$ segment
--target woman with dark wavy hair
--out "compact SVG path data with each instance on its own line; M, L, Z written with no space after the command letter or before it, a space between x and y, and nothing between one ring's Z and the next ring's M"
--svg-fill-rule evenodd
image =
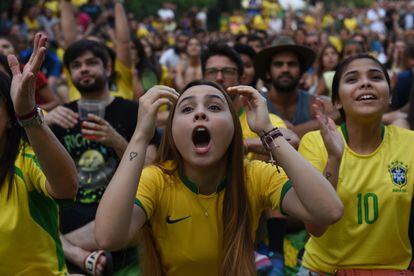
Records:
M321 130L308 133L301 140L299 151L302 155L329 179L344 204L344 216L335 225L325 226L308 224L307 228L312 235L305 247L303 266L298 275L373 275L414 275L408 268L413 255L409 235L410 216L414 189L414 175L412 171L414 164L414 133L395 126L386 126L382 124L382 116L389 106L390 92L390 80L387 71L377 59L364 53L350 57L339 65L333 80L332 91L332 101L341 113L344 123L338 128L333 121L324 115L320 106L316 106Z
M144 275L256 275L254 260L254 237L261 212L267 208L278 209L290 215L308 222L326 224L335 223L342 215L342 205L329 182L297 153L270 122L265 100L255 88L244 86L230 87L231 92L240 94L246 111L250 128L260 135L265 146L284 171L264 162L244 160L241 126L236 112L229 97L219 85L208 81L193 81L185 87L181 96L171 88L163 86L154 87L141 97L137 127L120 164L100 203L97 214L95 231L98 244L104 248L111 249L120 248L131 242L138 233L143 243L142 265ZM154 131L157 110L161 104L171 104L172 108L161 147L159 164L144 168L145 150Z

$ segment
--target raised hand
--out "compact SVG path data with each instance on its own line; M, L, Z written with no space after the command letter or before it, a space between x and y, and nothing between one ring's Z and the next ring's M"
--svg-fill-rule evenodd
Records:
M138 114L137 123L135 134L144 137L145 141L150 141L154 134L156 125L157 114L159 109L161 105L165 104L172 105L178 100L179 94L172 88L165 86L157 85L148 90L144 95L140 97Z
M341 158L344 150L344 143L343 139L336 126L333 120L325 114L324 106L322 101L318 99L314 102L313 107L316 113L316 118L319 123L321 135L328 153L329 157Z
M273 127L270 121L267 107L266 100L256 89L250 86L236 86L232 87L228 87L228 91L237 92L240 96L243 106L246 112L248 124L251 130L255 132L256 134L261 135L263 131L270 131Z
M8 55L8 60L9 66L12 72L13 76L10 92L16 114L19 116L25 115L31 112L34 108L36 104L35 101L35 86L36 76L44 59L46 49L45 44L46 46L47 37L38 32L35 36L33 46L33 51L28 63L24 67L22 72L20 69L20 65L17 59L14 55Z

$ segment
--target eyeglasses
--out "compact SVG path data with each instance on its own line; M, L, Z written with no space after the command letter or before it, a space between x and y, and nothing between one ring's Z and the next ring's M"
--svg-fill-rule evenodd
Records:
M207 68L205 71L205 75L208 77L216 77L219 72L225 77L234 77L237 73L237 68L229 67L225 67L220 69L218 68Z

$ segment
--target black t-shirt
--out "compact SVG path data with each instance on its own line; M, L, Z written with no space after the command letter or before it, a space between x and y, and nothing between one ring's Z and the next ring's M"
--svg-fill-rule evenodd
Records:
M70 204L65 204L61 209L61 230L64 234L82 226L94 219L98 204L120 161L114 149L106 146L99 142L83 138L81 132L80 122L74 127L69 129L65 129L55 125L51 127L52 131L67 150L74 161L77 168L79 185L78 191L75 202ZM129 142L134 132L137 120L138 104L135 102L116 97L106 108L104 119L121 135ZM64 105L75 112L78 112L77 101ZM153 144L159 144L159 134L156 132L151 142Z

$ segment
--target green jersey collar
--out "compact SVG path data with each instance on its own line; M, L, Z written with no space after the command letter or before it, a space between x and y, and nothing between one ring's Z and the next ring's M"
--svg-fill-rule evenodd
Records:
M345 139L348 145L349 141L349 138L346 126L346 124L344 123L340 125L341 129L341 130ZM385 131L385 127L382 123L381 125L381 140L383 140Z
M180 180L183 182L186 187L190 189L193 193L198 194L199 194L199 189L197 185L189 179L182 173L179 173ZM218 193L224 189L227 184L227 180L226 178L220 182L216 187L216 193Z

